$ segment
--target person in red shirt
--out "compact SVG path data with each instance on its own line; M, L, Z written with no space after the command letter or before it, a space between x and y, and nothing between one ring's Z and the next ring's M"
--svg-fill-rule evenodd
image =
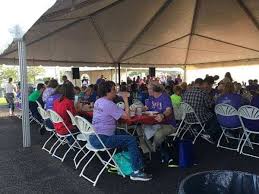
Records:
M74 89L73 85L69 83L66 83L61 86L60 91L61 95L60 99L55 100L53 106L53 110L59 114L62 118L64 121L64 122L68 128L72 133L77 131L77 130L72 124L72 122L69 115L68 116L67 110L68 110L74 115L76 115L76 110L74 106ZM55 128L57 133L63 135L65 135L69 133L65 126L61 123L54 123L54 128Z

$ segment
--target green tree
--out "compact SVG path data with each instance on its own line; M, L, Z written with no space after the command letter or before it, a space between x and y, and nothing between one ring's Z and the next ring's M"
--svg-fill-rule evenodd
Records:
M11 78L9 77L13 78L14 81L18 81L18 67L16 66L10 66L0 65L0 86L3 82L4 81L9 79L7 78Z
M43 67L39 66L31 66L33 67L28 67L27 71L28 73L28 83L31 83L36 84L36 77L44 73L45 71L45 69Z

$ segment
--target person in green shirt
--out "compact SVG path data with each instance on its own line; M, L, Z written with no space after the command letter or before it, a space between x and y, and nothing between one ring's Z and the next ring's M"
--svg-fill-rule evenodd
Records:
M42 122L42 119L37 109L38 106L36 102L37 100L42 106L43 108L44 106L44 104L42 100L42 94L45 89L45 85L43 83L39 83L37 86L37 90L33 91L29 96L29 108L31 112L32 116L40 122Z
M29 102L35 102L39 99L43 92L45 88L45 85L43 83L39 83L37 86L37 90L33 91L29 96Z
M173 90L174 92L173 96L172 94L171 97L170 96L173 107L175 118L177 120L181 120L182 114L182 112L180 108L180 105L182 101L182 97L181 96L182 92L182 88L178 85L176 85Z
M181 98L182 88L178 85L176 85L173 90L174 92L173 96L172 94L171 97L171 101L173 106L175 106L179 107L181 102L182 102L182 96Z

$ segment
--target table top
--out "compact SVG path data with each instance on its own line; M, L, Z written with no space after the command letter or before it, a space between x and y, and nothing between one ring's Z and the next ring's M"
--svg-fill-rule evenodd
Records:
M120 119L120 121L126 124L130 125L142 123L140 124L152 124L150 125L158 123L155 119L155 116L145 115L137 115L132 117L131 117L128 119ZM91 111L88 112L84 111L86 112L81 112L81 114L91 118L93 117L93 112Z

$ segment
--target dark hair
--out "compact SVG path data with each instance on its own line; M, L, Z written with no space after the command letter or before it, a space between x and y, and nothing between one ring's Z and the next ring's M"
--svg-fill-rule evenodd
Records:
M56 79L51 79L48 84L48 87L55 88L58 86L58 83Z
M67 80L67 76L65 75L63 75L62 78L62 80Z
M152 88L154 92L163 92L164 90L164 86L159 84L153 84Z
M81 90L77 85L76 87L75 85L74 90L78 91L82 91Z
M213 85L215 81L213 76L207 76L204 80L203 82L205 82L209 84L209 85Z
M179 92L181 95L182 91L182 87L178 85L176 85L176 87L175 85L173 89L174 93Z
M111 92L113 86L115 86L115 83L112 81L106 81L104 82L100 84L99 83L98 90L98 95L99 97L103 97L107 95L107 93Z
M37 90L40 90L46 86L42 83L39 83L37 86Z
M60 100L61 102L64 98L65 97L71 100L75 99L74 98L74 86L70 83L64 83L60 88L60 93L62 94L62 98L60 98Z
M47 86L49 85L49 80L47 80L43 83Z
M11 78L9 78L8 82L11 83L13 79Z
M232 77L230 73L231 72L226 72L225 77L229 78L231 82L233 81Z
M204 81L202 78L197 78L194 83L200 85L202 85Z
M126 92L127 90L127 85L120 85L120 91L122 92Z
M61 94L61 89L62 85L58 85L55 90L55 92L51 95Z

